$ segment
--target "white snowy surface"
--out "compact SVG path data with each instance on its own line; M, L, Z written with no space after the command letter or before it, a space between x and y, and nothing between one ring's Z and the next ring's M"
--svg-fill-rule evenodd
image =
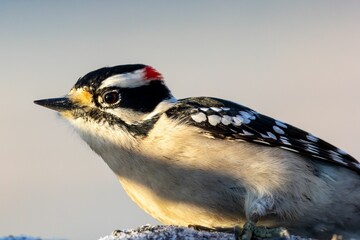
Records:
M10 236L5 236L1 237L0 235L0 240L66 240L63 238L58 238L46 239L39 237L35 237L23 235L18 236L8 235Z
M118 240L123 239L138 240L151 239L155 240L176 239L220 239L218 240L227 239L234 239L234 235L227 233L208 232L202 231L197 231L191 228L187 228L172 226L161 226L163 225L155 226L146 225L136 229L122 230L118 230L114 231L111 235L98 239L101 240Z
M235 240L235 235L232 233L210 232L206 231L198 231L191 228L187 228L174 226L165 226L161 225L155 226L146 225L136 229L122 230L118 230L114 231L111 235L100 238L99 240L121 240L125 239L134 240L162 240L175 239L188 240L201 239L205 240L209 239L228 240ZM302 238L295 236L291 236L291 240L306 240ZM312 239L305 239L310 240Z
M45 240L38 237L22 236L15 236L9 235L11 236L1 237L0 236L0 240Z
M126 239L131 240L170 240L174 239L189 240L199 239L206 240L212 239L223 240L235 240L235 236L234 233L213 232L203 231L198 231L192 228L181 227L177 226L170 226L158 225L156 226L146 225L136 229L120 230L115 230L112 234L103 237L97 240L122 240ZM0 240L46 240L39 237L21 236L12 236L10 235L5 237L0 237ZM291 235L290 240L314 240L310 238L302 238L298 236ZM280 238L273 238L270 240L280 240ZM336 237L331 240L336 240ZM58 240L61 238L56 238Z

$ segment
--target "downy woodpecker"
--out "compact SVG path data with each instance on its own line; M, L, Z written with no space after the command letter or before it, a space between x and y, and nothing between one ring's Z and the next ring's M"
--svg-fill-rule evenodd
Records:
M162 75L150 66L137 64L101 68L89 73L79 79L67 95L61 98L38 100L35 103L54 110L71 123L84 141L104 160L116 175L129 196L150 215L165 224L186 225L199 225L207 227L231 227L245 222L256 223L270 227L284 227L294 234L325 239L336 233L347 237L360 238L360 163L351 156L338 148L307 132L288 124L261 114L247 107L226 100L208 97L194 97L183 99L176 99L164 83Z

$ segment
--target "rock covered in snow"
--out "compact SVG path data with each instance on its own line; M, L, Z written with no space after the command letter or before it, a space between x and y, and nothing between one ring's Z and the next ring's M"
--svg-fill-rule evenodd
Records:
M235 240L235 235L232 233L212 232L204 231L198 231L192 228L181 227L177 226L166 226L162 225L154 226L146 225L136 229L122 230L115 230L111 235L98 239L101 240L122 240L126 239L131 240L166 240L173 239L190 240L199 239L206 240L210 239L227 240ZM295 236L291 236L291 240L305 240L303 238ZM310 240L312 239L305 239Z
M38 237L22 236L14 236L10 235L5 237L0 237L0 240L42 240L42 239Z
M115 230L111 235L98 239L101 240L118 240L122 239L137 240L143 240L148 239L157 240L180 239L188 239L186 240L195 239L217 239L221 240L230 239L234 239L234 234L226 233L212 232L202 231L198 231L191 228L187 228L175 226L165 226L161 225L155 226L146 225L136 229L122 230Z

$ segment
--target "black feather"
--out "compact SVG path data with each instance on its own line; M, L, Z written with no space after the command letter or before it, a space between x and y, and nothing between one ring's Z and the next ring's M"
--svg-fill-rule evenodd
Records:
M200 128L205 132L216 138L225 138L235 140L240 140L262 144L271 147L280 147L286 150L293 151L311 158L345 167L353 170L360 174L360 163L354 158L336 147L309 133L286 123L282 122L261 114L247 107L225 100L214 98L201 97L197 98L189 98L180 100L177 104L166 112L168 117L182 121ZM210 124L209 119L209 115L222 120L216 124ZM206 119L202 118L198 119L194 118L198 114L205 114ZM231 118L231 123L225 120ZM238 121L242 121L241 125Z

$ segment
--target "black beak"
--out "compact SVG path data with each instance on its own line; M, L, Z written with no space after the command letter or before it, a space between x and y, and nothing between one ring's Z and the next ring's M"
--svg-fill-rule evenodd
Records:
M60 112L73 109L75 106L74 104L69 98L65 97L63 98L53 98L49 99L35 100L34 103L47 108Z

